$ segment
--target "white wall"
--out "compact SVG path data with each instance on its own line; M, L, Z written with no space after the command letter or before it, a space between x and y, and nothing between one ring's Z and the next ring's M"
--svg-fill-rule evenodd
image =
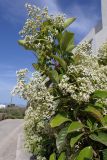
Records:
M101 0L101 5L102 19L103 25L104 27L107 26L107 0Z
M102 19L102 28L99 32L95 33L95 28L92 29L86 37L84 37L84 39L80 42L83 43L85 41L91 41L92 39L92 49L94 53L97 53L99 49L102 45L104 43L107 41L107 0L101 0L101 5Z
M107 27L104 28L99 32L95 35L95 41L96 47L96 51L98 51L98 50L101 46L101 45L107 41Z
M6 108L6 105L0 104L0 108Z

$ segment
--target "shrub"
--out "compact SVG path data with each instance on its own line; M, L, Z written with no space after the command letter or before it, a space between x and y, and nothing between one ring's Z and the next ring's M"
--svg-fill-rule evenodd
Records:
M73 52L74 46L74 34L65 30L74 20L74 18L65 19L64 16L48 16L48 9L41 10L35 6L27 5L28 12L30 17L25 24L24 28L21 33L25 38L18 43L27 49L33 51L38 59L37 64L33 64L34 68L39 71L33 74L31 78L28 77L28 70L21 70L17 72L18 83L13 91L14 94L17 94L25 99L29 102L29 106L26 112L25 121L25 145L29 152L33 153L37 158L39 160L44 160L48 159L53 160L70 160L70 159L74 160L97 159L107 159L106 153L107 151L107 80L107 67L105 63L101 63L100 59L100 55L96 56L92 55L91 47L88 43L82 44L75 48L75 52Z
M5 113L0 113L0 121L5 120L3 119L7 119L7 114Z
M15 107L6 107L8 108L0 109L0 113L6 116L5 117L4 119L23 119L25 114L25 108Z
M105 65L107 65L107 41L106 44L105 42L99 50L99 63Z

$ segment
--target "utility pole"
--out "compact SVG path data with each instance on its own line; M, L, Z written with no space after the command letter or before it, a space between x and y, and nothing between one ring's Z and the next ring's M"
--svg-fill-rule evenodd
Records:
M10 105L12 105L12 95L11 98Z

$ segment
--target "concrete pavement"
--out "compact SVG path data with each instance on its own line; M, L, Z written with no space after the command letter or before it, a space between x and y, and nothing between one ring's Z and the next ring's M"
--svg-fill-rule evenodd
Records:
M8 120L0 121L0 160L29 160L30 157L26 154L24 153L23 142L23 120L16 119L12 120L13 119L6 119Z

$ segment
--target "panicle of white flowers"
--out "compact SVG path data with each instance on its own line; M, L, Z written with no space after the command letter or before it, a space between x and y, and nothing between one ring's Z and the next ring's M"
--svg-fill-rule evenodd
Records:
M106 65L107 65L107 41L106 44L105 42L99 50L99 52L98 57L101 64Z
M92 48L91 44L87 41L86 41L82 43L77 46L75 50L74 48L74 55L77 55L78 54L82 56L85 55L86 56L87 55L91 55L92 53Z
M17 73L18 78L17 85L14 90L13 93L18 95L25 99L29 102L30 105L27 110L25 116L25 123L24 127L25 133L25 146L28 151L31 152L35 153L38 156L42 149L42 137L41 135L44 131L45 133L45 122L50 120L49 119L55 114L55 111L57 104L54 100L54 97L49 93L42 76L37 72L32 74L32 76L28 81L24 80L26 79L26 73L29 72L25 69L26 70L21 70L17 72Z
M27 79L28 69L22 69L16 72L17 80L17 84L11 92L12 95L14 96L18 94L20 97L23 97L23 93L25 89L25 82L27 82Z
M46 160L46 158L45 157L37 156L37 160Z
M27 76L28 71L27 67L26 69L22 69L18 71L16 71L16 75L18 79L22 79L25 78L26 74Z
M60 15L53 16L55 15L49 15L48 12L48 8L45 8L41 9L37 7L34 5L27 4L24 6L26 6L28 13L29 18L27 20L23 28L20 32L20 33L24 39L27 44L31 44L33 48L34 49L36 50L38 54L43 54L47 52L48 50L52 48L52 45L54 41L54 36L56 36L57 35L59 31L58 30L64 27L65 16L60 14ZM46 21L47 25L45 27L45 23ZM48 24L49 22L49 26Z
M75 63L68 66L68 69L66 75L63 76L62 80L59 85L60 89L62 90L63 94L70 94L71 97L78 102L89 102L90 96L95 90L107 90L107 66L101 65L99 65L98 61L98 57L96 57L92 54L87 54L87 46L85 42L86 47L86 49L84 45L80 46L79 47L79 52L77 46L77 52L76 49L73 57L75 62ZM84 49L84 53L83 51ZM107 103L106 104L107 106Z

